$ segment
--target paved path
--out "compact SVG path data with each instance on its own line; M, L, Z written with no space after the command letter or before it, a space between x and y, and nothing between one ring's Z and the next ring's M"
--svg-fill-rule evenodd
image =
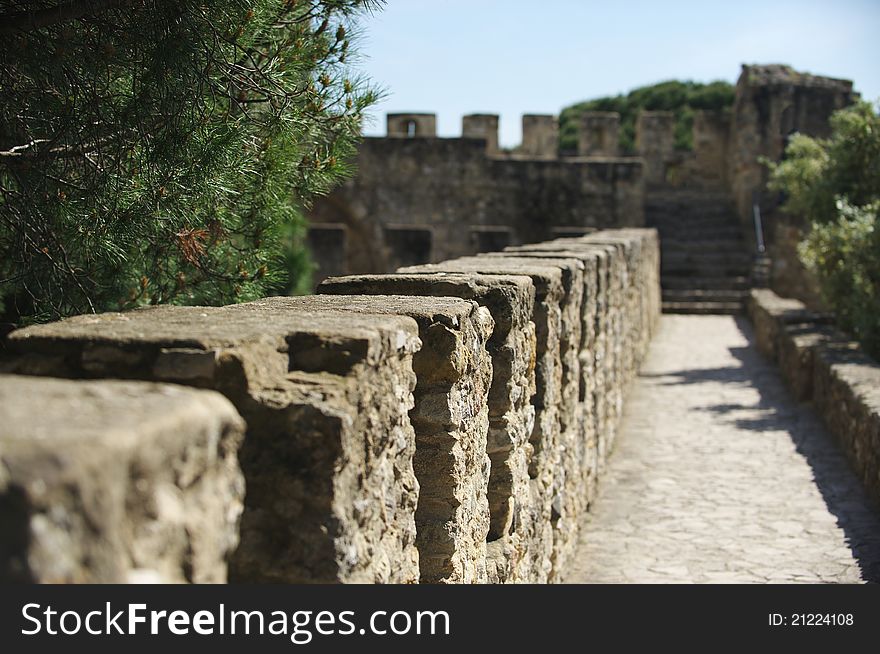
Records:
M853 473L812 409L791 399L775 367L755 350L748 321L735 317L665 315L642 373L630 393L623 423L594 507L582 527L580 544L566 579L570 582L715 583L880 581L880 514L870 505Z

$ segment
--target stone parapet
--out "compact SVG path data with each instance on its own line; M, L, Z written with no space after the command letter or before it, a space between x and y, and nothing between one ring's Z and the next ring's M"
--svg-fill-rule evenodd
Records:
M23 526L36 514L69 509L67 541L55 539L74 560L62 575L50 567L21 563L42 557L17 547L19 532L0 535L1 564L25 580L110 581L136 579L144 569L164 581L217 581L230 580L255 582L508 583L562 581L582 516L594 500L626 396L659 318L659 249L655 230L634 228L604 231L429 265L405 267L392 274L337 277L324 281L315 296L265 299L226 307L164 307L77 317L12 332L0 382L0 415L16 413L16 388L52 399L64 392L93 408L79 418L95 434L92 448L111 448L102 406L102 388L119 388L119 403L132 402L132 433L120 458L98 451L93 460L105 463L107 488L123 488L133 466L148 470L139 492L175 496L185 529L170 523L155 528L174 545L161 553L147 536L135 502L108 511L102 533L85 535L66 493L95 492L72 457L71 478L82 480L39 505L20 489L55 483L39 462L45 445L25 432L13 450L0 429L0 492L18 493L6 502ZM76 563L78 554L99 546L131 564ZM33 430L55 429L67 438L56 417L31 411ZM176 466L196 466L193 485L174 477ZM175 427L178 441L155 449L169 427ZM138 462L141 451L156 453L147 466Z
M755 289L751 293L748 309L755 331L757 346L767 356L778 363L783 378L799 400L811 402L840 445L870 496L880 506L880 365L850 338L831 325L828 316L810 311L800 301L780 297L768 289Z
M12 364L13 372L70 377L110 377L174 382L217 390L230 399L249 425L240 456L247 489L240 544L231 558L230 578L239 581L314 582L416 582L418 577L414 514L419 492L412 465L415 440L409 417L415 380L411 356L420 348L417 325L410 317L366 316L313 310L304 305L292 311L279 297L254 305L222 307L157 307L129 312L81 316L17 331L10 336L10 347L21 354Z
M228 557L237 546L244 485L237 455L244 433L244 422L230 403L218 393L166 384L120 381L79 381L0 375L0 554L0 581L49 583L226 582Z

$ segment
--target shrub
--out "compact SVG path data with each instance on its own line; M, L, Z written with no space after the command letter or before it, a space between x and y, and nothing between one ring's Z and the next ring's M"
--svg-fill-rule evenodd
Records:
M303 209L315 195L327 192L347 170L344 164L360 131L361 114L376 96L348 68L350 35L359 15L377 3L367 0L140 0L133 2L7 1L0 15L0 168L0 298L8 321L48 319L71 314L159 303L220 304L254 298L300 285L308 272L301 243L304 229Z
M800 259L817 276L823 298L834 311L841 326L853 333L874 356L880 357L880 217L880 117L870 103L862 102L835 113L831 119L832 134L829 139L816 139L798 134L793 137L787 148L783 162L768 165L771 170L770 188L784 193L783 211L807 219L810 229L799 248Z
M815 223L799 247L800 259L818 275L824 297L834 309L839 323L852 332L875 357L880 357L880 218L880 202L858 208L840 199L837 204L838 218L833 222Z

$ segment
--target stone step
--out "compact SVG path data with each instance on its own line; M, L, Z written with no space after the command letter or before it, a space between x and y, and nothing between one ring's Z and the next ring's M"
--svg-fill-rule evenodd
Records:
M666 209L689 210L699 209L714 210L724 209L730 211L735 210L735 205L731 202L693 198L663 199L652 198L648 197L645 202L646 208L662 210Z
M679 267L669 267L661 269L661 280L664 282L673 278L683 278L688 279L704 277L723 278L750 278L750 272L747 268L737 267L728 267L686 266ZM684 288L690 287L690 284L686 284Z
M681 314L707 314L736 315L744 312L744 304L739 302L667 302L662 302L662 313Z
M742 289L715 289L694 288L690 289L664 289L662 292L662 301L669 302L743 302L748 296L748 290Z
M726 207L714 207L710 206L700 207L685 207L679 206L657 207L646 206L645 209L646 216L653 218L676 219L699 219L704 217L711 218L717 218L721 217L736 222L738 214L732 208Z
M674 218L679 217L720 216L725 216L737 221L738 214L733 207L706 205L681 205L653 206L645 204L645 215L654 217L658 216Z
M660 236L660 241L713 241L717 240L722 241L728 240L733 241L743 242L743 232L737 227L728 225L721 227L702 227L698 229L686 229L657 227L657 232Z
M749 288L749 277L745 275L719 276L697 276L685 275L681 276L669 275L664 275L661 280L661 284L664 289L692 289L743 290Z
M693 241L689 240L666 239L661 242L662 252L671 254L688 253L712 253L737 254L748 253L745 243L731 240L716 239L698 240Z
M669 252L661 249L661 266L695 265L727 267L732 265L750 268L752 264L752 255L742 251L698 251L682 250Z

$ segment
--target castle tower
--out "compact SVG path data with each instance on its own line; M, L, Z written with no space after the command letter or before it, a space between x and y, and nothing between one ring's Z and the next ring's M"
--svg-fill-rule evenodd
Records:
M785 65L771 64L767 65L744 65L736 87L736 96L732 113L728 163L730 180L742 221L749 223L752 215L753 194L763 188L767 182L768 169L757 161L762 155L773 161L780 160L791 135L796 132L824 139L830 135L829 119L832 113L853 103L859 96L853 89L852 81L818 76L796 71ZM773 204L768 197L761 208L766 211Z
M417 138L426 137L436 137L436 114L432 113L388 113L386 119L387 123L387 137L394 137Z
M550 115L545 115L527 114L522 116L522 142L520 150L522 154L539 157L551 157L556 158L558 154L559 133L557 117Z
M618 113L612 112L585 111L581 115L578 145L578 156L619 156L619 133L620 117Z
M499 116L496 114L472 114L463 116L462 125L462 136L466 138L481 138L486 140L486 150L488 154L494 154L498 152L499 148L498 142Z

